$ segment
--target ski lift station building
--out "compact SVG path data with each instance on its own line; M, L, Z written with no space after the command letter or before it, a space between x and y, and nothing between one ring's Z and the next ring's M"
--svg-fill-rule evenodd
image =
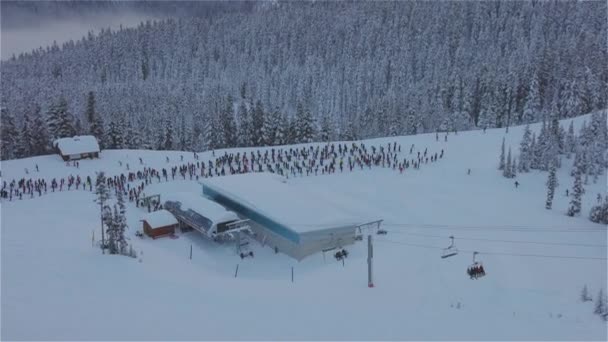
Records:
M332 203L328 197L297 185L291 184L283 177L269 173L248 173L229 176L209 178L201 182L203 195L236 213L241 217L250 220L249 224L255 238L263 244L299 260L315 253L345 246L355 242L359 227L370 220L348 212Z

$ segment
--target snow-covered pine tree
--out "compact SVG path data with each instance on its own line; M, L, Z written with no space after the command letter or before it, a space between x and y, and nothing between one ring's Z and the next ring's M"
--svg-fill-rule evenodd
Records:
M2 122L1 131L1 148L2 160L11 159L15 157L15 151L17 150L18 142L18 138L19 134L16 126L14 122L14 118L8 113L6 108L2 106L1 111Z
M598 315L603 316L606 312L608 309L606 306L606 296L602 288L600 288L594 304L594 313Z
M119 239L118 235L120 214L119 213L118 208L115 203L111 212L110 217L106 225L107 240L106 241L107 247L110 254L119 254L120 252L118 241Z
M116 228L117 244L120 254L127 255L128 249L128 242L125 234L128 228L126 216L126 207L123 196L122 192L120 190L117 192L117 196L118 216L115 220L116 224Z
M517 158L513 157L512 160L511 168L511 172L510 173L512 178L515 178L517 174Z
M508 155L507 153L506 163L503 169L503 176L507 178L511 178L515 177L512 174L512 160L511 149L509 146Z
M111 220L111 212L109 211L109 207L107 203L110 197L110 192L107 185L106 180L105 173L102 171L96 173L97 175L95 185L95 190L96 198L95 202L100 205L100 214L102 227L102 249L105 249L107 245L105 240L104 233L105 229L103 224L108 224Z
M297 127L296 120L295 118L288 117L288 124L287 128L288 128L286 136L286 144L294 144L298 143L297 138L298 140L298 131Z
M578 146L576 152L576 154L574 160L573 167L570 174L573 176L578 172L582 174L586 174L588 169L588 165L587 150L584 146Z
M522 140L520 144L519 153L519 165L518 172L529 172L530 168L531 151L532 135L529 124L525 128L524 134Z
M581 114L581 107L580 96L579 92L578 85L574 79L566 85L564 93L560 99L563 99L565 102L563 110L566 117L573 117Z
M324 115L321 119L320 127L318 137L318 141L326 142L330 141L333 137L334 133L333 132L333 128L332 124L328 115Z
M114 149L124 149L124 137L125 135L123 126L124 122L121 118L122 115L114 114L112 119L109 124L109 127L107 133L107 138L106 140L108 144L107 148Z
M566 157L569 159L571 156L571 152L572 154L575 150L576 140L575 136L574 129L573 121L570 121L570 122L566 136L565 141L565 149Z
M251 115L249 110L248 110L244 100L240 102L237 113L238 125L238 145L244 147L248 147L253 145L253 139L252 135L251 135L253 131Z
M498 169L504 171L505 167L505 138L503 137L502 141L500 157L499 158L499 164Z
M224 108L221 112L221 122L222 130L224 137L223 139L224 143L224 147L235 147L237 143L236 138L236 126L234 118L234 104L232 96L229 95L226 99L224 106Z
M31 125L32 145L32 155L42 155L47 153L49 149L49 138L47 130L46 122L42 119L41 108L36 103L33 110Z
M314 141L315 133L315 124L314 119L311 113L308 109L305 109L302 103L298 103L295 120L297 133L297 137L296 139L297 143L309 143Z
M87 95L87 102L85 112L85 117L89 126L89 133L94 135L93 127L97 119L96 120L95 105L95 96L93 91L89 91Z
M32 132L31 130L32 126L28 112L26 112L24 116L19 145L18 148L18 157L26 157L32 155L34 147L32 146L33 140Z
M580 298L582 302L585 302L592 301L592 299L590 295L586 284L585 284L581 292Z
M546 209L551 209L552 207L552 202L554 197L555 189L558 185L558 181L556 175L556 161L552 161L550 166L549 171L548 179L546 183L547 187Z
M603 201L603 202L592 207L592 208L589 215L589 219L593 222L608 225L608 196L606 196Z
M173 150L174 148L173 124L171 119L167 118L165 121L165 128L163 138L163 149L166 150Z
M540 100L541 98L539 90L539 84L536 72L532 77L528 93L526 97L523 113L522 122L528 124L533 122L541 110L541 105Z
M567 215L570 216L577 216L580 214L582 205L582 196L585 191L583 187L582 178L582 173L577 167L574 176L575 177L574 184L571 192L571 196L570 207L568 208Z
M534 164L537 169L544 171L548 170L548 163L550 156L549 150L551 147L553 141L551 135L547 126L546 121L543 120L540 133L536 141L536 147L534 153L533 151L536 162Z
M255 103L255 107L251 106L252 130L251 134L253 142L253 146L263 146L263 141L262 134L261 134L265 116L264 112L264 108L261 101L259 100Z
M104 125L102 117L96 110L95 106L96 102L94 92L90 91L87 96L87 101L85 113L86 118L88 123L88 133L96 137L101 148L105 148L104 141ZM141 146L137 144L136 148L140 148Z
M71 137L75 135L75 131L74 127L73 116L69 113L67 100L62 95L56 104L51 105L47 114L47 121L50 133L54 139L59 138L67 137Z
M529 163L530 169L537 169L538 167L538 160L535 152L536 152L537 147L536 146L536 135L534 131L532 134L532 139L530 144L529 157Z
M276 144L276 138L278 126L277 127L278 121L275 116L281 116L277 107L273 111L269 111L265 112L265 117L263 121L261 136L262 136L262 141L264 146L272 146Z
M373 137L373 128L374 122L373 113L369 105L365 110L358 115L357 120L357 127L364 137ZM337 130L341 128L338 124Z
M277 133L275 139L275 144L278 145L283 145L288 143L289 137L290 131L289 133L290 122L289 118L287 114L284 114L280 115L280 120L277 126Z

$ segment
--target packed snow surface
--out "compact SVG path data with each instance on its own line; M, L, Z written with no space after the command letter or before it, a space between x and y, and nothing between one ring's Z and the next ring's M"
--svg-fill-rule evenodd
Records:
M165 210L159 210L157 211L146 214L143 218L152 228L156 228L179 224L177 220L169 211Z
M225 196L285 226L298 233L302 233L331 228L350 226L370 221L369 218L358 217L357 213L349 213L334 205L320 192L316 192L297 184L292 184L286 179L278 175L265 172L251 173L220 177L209 178L203 181L203 186L207 186Z
M569 201L564 192L574 183L569 174L573 160L564 158L552 211L545 208L547 172L535 172L517 175L518 189L496 169L502 138L516 152L524 127L511 127L507 135L504 129L464 132L436 141L434 134L368 140L366 146L397 142L406 156L412 143L415 151L445 151L445 156L436 163L400 173L387 167L289 179L287 186L297 194L308 190L329 193L333 202L345 197L349 208L382 218L388 235L374 235L374 288L367 288L367 248L365 241L348 247L349 255L343 264L329 255L316 254L299 262L252 242L255 257L242 260L236 254L234 245L213 243L197 232L178 233L178 239L139 239L134 235L144 210L128 202L129 240L139 255L137 259L102 254L91 239L99 240L99 207L89 189L49 193L37 198L1 202L1 339L8 340L443 340L607 340L606 323L593 313L593 302L580 302L579 293L586 283L593 298L601 288L607 290L606 227L590 222L586 217L597 196L606 192L605 174L595 183L590 178L585 186L582 217L565 216ZM180 152L119 150L102 152L100 160L82 160L79 168L67 164L55 155L2 162L2 175L7 180L23 177L65 177L70 174L94 177L94 171L103 170L112 175L146 167L171 167L194 161L192 154ZM182 191L200 195L200 186L195 180L179 180L149 184L145 193L166 195ZM487 276L472 281L465 272L477 250L477 260L483 262ZM440 259L441 248L448 246L452 234L461 253L448 259ZM291 193L283 205L291 212L298 211ZM271 190L257 193L255 198L277 197ZM211 152L200 153L202 162L212 158ZM590 117L575 118L577 128ZM288 218L300 222L306 217ZM33 172L37 163L41 171Z

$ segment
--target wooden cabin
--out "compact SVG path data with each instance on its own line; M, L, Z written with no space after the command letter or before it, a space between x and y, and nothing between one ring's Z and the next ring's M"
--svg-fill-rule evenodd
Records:
M86 158L99 158L100 148L97 139L93 136L87 135L85 136L76 136L69 138L61 138L54 141L53 145L57 152L62 158L65 161L76 160Z
M165 210L160 210L148 214L141 220L143 223L143 229L144 233L154 239L157 237L168 235L173 235L175 232L175 230L178 226L178 221L169 211Z

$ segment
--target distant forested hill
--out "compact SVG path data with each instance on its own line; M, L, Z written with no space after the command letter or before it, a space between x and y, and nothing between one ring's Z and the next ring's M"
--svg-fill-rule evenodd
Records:
M105 148L143 148L197 150L230 146L269 145L317 140L361 138L480 127L498 127L542 120L550 115L569 118L607 106L608 69L606 1L437 2L258 2L200 12L214 15L175 15L174 19L143 23L136 28L100 32L62 45L43 48L2 63L2 159L46 153L48 145L39 146L55 137L91 132L101 137Z

